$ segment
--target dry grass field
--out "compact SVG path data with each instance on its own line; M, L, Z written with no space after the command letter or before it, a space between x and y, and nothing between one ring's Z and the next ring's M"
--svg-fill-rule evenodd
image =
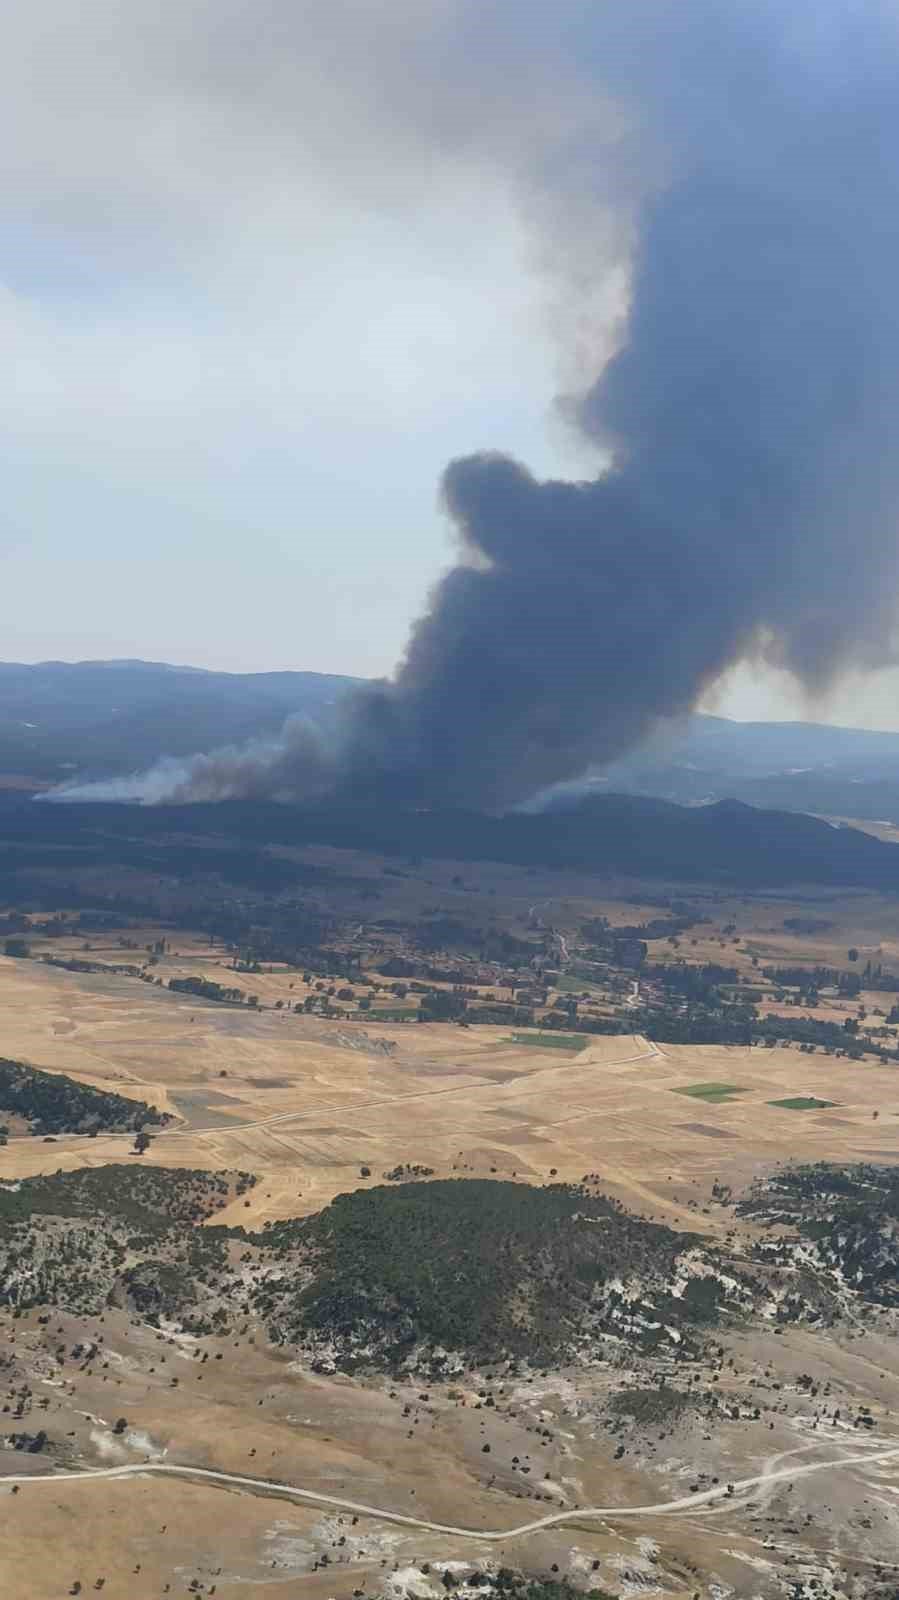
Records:
M894 1555L899 1526L894 1489L897 1464L864 1459L897 1443L890 1414L897 1378L896 1341L876 1334L823 1337L797 1328L785 1339L763 1331L728 1337L733 1363L723 1374L719 1392L741 1403L744 1419L709 1432L698 1419L610 1435L599 1423L611 1395L637 1373L572 1369L513 1378L478 1370L452 1388L388 1379L364 1381L318 1374L269 1345L253 1325L238 1340L173 1336L112 1310L98 1324L55 1313L51 1340L33 1311L12 1325L8 1350L46 1408L41 1419L51 1434L70 1439L79 1460L99 1466L179 1462L301 1486L312 1492L472 1531L467 1538L402 1527L376 1516L298 1504L269 1487L258 1492L145 1475L122 1480L26 1482L43 1464L27 1455L6 1456L6 1468L25 1477L16 1496L0 1484L0 1593L16 1600L59 1600L76 1591L145 1600L199 1593L219 1599L349 1600L360 1595L439 1600L442 1578L509 1564L549 1576L554 1570L625 1598L660 1592L672 1600L788 1593L759 1579L790 1578L792 1566L818 1577L848 1568L866 1579ZM762 1474L772 1481L728 1504L690 1508L690 1488ZM55 1372L47 1349L101 1334L102 1359ZM811 1373L846 1419L820 1434L802 1377ZM688 1504L674 1514L578 1518L578 1506L637 1507L682 1500ZM477 1537L479 1529L512 1529L559 1510L576 1514L562 1526L494 1541ZM875 1422L873 1435L853 1430L851 1415L863 1400ZM801 1469L821 1461L838 1465L805 1479ZM833 1587L824 1594L863 1596L870 1590ZM117 1416L128 1419L124 1433L112 1431Z
M77 1372L70 1391L49 1388L40 1376L41 1331L33 1314L16 1326L16 1352L34 1368L37 1391L52 1395L46 1426L72 1424L80 1450L100 1463L178 1461L304 1485L311 1490L473 1530L467 1539L408 1529L369 1516L303 1506L269 1491L257 1494L156 1477L92 1483L65 1480L1 1491L0 1592L18 1600L58 1600L78 1580L88 1595L102 1577L104 1594L136 1600L198 1592L232 1600L251 1594L266 1599L350 1600L354 1594L439 1596L442 1574L509 1564L548 1574L554 1569L584 1581L597 1564L600 1582L627 1596L661 1591L672 1600L719 1593L753 1594L753 1575L782 1564L788 1544L765 1548L767 1525L812 1515L811 1548L825 1555L835 1544L823 1507L846 1523L889 1486L889 1470L874 1463L771 1486L721 1521L722 1507L665 1517L582 1521L498 1542L478 1539L477 1530L514 1528L551 1511L598 1504L623 1508L683 1497L699 1472L725 1480L814 1459L818 1446L795 1379L809 1369L842 1398L862 1388L880 1425L887 1415L878 1375L890 1352L874 1338L858 1354L801 1334L789 1352L772 1336L735 1348L737 1364L724 1383L737 1395L753 1380L770 1400L765 1367L774 1359L782 1380L773 1422L741 1423L711 1443L689 1422L659 1443L657 1430L636 1447L630 1436L620 1455L596 1423L599 1411L623 1376L566 1372L508 1382L479 1373L453 1391L318 1376L259 1344L168 1338L112 1312L103 1327L109 1371ZM823 1453L854 1458L878 1447L842 1431ZM61 1316L57 1328L70 1341L84 1332L76 1320ZM109 1424L120 1411L128 1417L127 1432L115 1437ZM176 1393L169 1386L173 1368L181 1380Z
M681 1214L706 1195L716 1177L741 1185L767 1166L790 1159L899 1159L899 1084L895 1067L802 1053L796 1048L656 1045L636 1036L586 1037L582 1051L567 1051L513 1041L507 1029L434 1024L395 1026L332 1022L269 1010L258 1013L195 1001L130 980L69 973L33 963L0 959L0 998L5 1054L149 1101L180 1118L156 1136L142 1161L166 1165L250 1169L262 1178L248 1201L238 1199L223 1220L248 1224L317 1210L340 1191L382 1181L382 1173L406 1163L431 1167L438 1176L499 1174L537 1182L595 1172L625 1203L649 1214ZM128 1135L13 1139L0 1153L0 1173L8 1178L122 1159L132 1143ZM832 1103L824 1109L794 1110L772 1102L805 1097ZM710 1096L703 1085L730 1085L736 1093Z
M828 1331L731 1328L715 1392L738 1401L742 1418L713 1428L689 1417L659 1428L607 1430L607 1404L619 1387L648 1379L622 1349L618 1365L515 1376L471 1370L455 1386L314 1372L249 1322L227 1338L191 1338L111 1307L99 1320L33 1310L6 1321L5 1405L27 1381L51 1438L66 1440L80 1464L186 1463L265 1478L472 1530L512 1528L553 1510L653 1505L757 1473L772 1480L724 1504L632 1519L584 1520L501 1542L436 1534L259 1492L158 1477L0 1486L0 1598L58 1600L75 1593L119 1600L177 1600L188 1593L221 1600L351 1600L356 1596L439 1600L449 1577L504 1564L600 1585L623 1600L654 1593L676 1600L789 1595L792 1580L815 1581L820 1600L864 1600L899 1548L896 1463L858 1459L895 1443L899 1345L873 1321ZM549 1048L517 1029L301 1017L286 1008L308 992L300 972L277 968L234 978L263 1008L219 1006L123 976L78 973L0 956L0 1054L156 1105L177 1119L137 1157L131 1135L15 1137L0 1151L0 1180L112 1162L252 1170L260 1182L214 1218L247 1226L317 1211L337 1193L384 1182L383 1174L408 1162L442 1177L506 1176L537 1184L591 1174L633 1211L724 1240L734 1214L711 1198L716 1179L738 1192L769 1168L790 1160L899 1161L899 1068L786 1048L656 1045L635 1034L583 1037L583 1049ZM848 947L899 971L899 903L874 895L749 896L697 891L707 917L677 945L653 944L650 960L719 961L750 980L758 965L798 962L846 967ZM636 889L488 871L502 925L522 931L534 904L563 935L598 913L620 926L660 914ZM172 944L155 968L163 979L193 974L229 982L227 960L200 935L166 933ZM406 916L429 894L446 910L470 893L442 866L427 885L387 882ZM102 1360L54 1365L53 1350L103 1335ZM839 1419L820 1426L804 1380L810 1373ZM133 960L116 940L91 936L90 960ZM3 1450L4 1471L46 1471L46 1459ZM838 999L815 1014L841 1022L857 1005ZM784 926L798 917L829 924L810 934ZM83 943L61 939L54 953L77 956ZM872 1432L855 1424L860 1404L870 1407ZM806 1478L805 1463L843 1462ZM888 1011L894 995L864 997Z

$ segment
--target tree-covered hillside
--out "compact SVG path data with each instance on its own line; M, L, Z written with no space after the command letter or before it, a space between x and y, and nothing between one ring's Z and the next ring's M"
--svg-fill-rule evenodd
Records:
M84 1133L97 1132L136 1131L146 1126L161 1126L172 1120L169 1115L144 1102L82 1084L63 1074L46 1072L19 1061L3 1058L0 1062L0 1126L11 1116L27 1124L28 1131L35 1135L78 1132Z
M737 1207L739 1214L775 1227L795 1230L807 1251L813 1252L821 1267L867 1301L884 1306L899 1307L899 1168L863 1163L845 1166L822 1163L786 1167L756 1185ZM781 1231L758 1247L759 1256L788 1260L792 1248L789 1235Z
M48 1306L84 1314L101 1312L107 1304L131 1304L150 1321L167 1316L196 1331L228 1324L231 1291L226 1230L202 1227L202 1223L257 1181L247 1173L144 1167L135 1162L40 1176L0 1185L0 1307Z
M797 1168L750 1196L741 1208L758 1220L793 1226L722 1257L703 1235L677 1232L634 1216L597 1191L596 1182L538 1187L516 1182L459 1179L391 1184L339 1196L315 1216L270 1225L257 1234L215 1224L215 1213L256 1182L249 1174L144 1167L138 1161L0 1184L0 1305L100 1312L107 1304L129 1307L145 1321L224 1335L255 1322L274 1343L294 1348L318 1370L405 1372L438 1380L488 1362L554 1364L652 1360L654 1376L718 1341L726 1328L757 1317L822 1324L856 1312L857 1303L896 1305L897 1183L882 1169ZM640 1397L629 1391L628 1414Z
M624 1338L644 1353L659 1348L686 1353L699 1326L717 1319L722 1287L712 1271L698 1273L677 1296L673 1291L681 1258L702 1240L634 1217L591 1188L558 1184L540 1188L521 1183L487 1180L441 1180L388 1186L342 1195L314 1218L273 1224L254 1240L271 1253L273 1268L256 1291L255 1303L276 1337L288 1342L315 1341L341 1365L397 1366L422 1348L440 1366L445 1351L487 1359L509 1354L544 1361L593 1352L605 1338Z

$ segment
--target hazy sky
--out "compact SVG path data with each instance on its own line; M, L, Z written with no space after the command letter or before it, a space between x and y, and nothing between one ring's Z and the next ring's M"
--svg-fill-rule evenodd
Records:
M390 670L430 584L452 558L448 527L435 504L438 478L449 457L485 447L512 451L538 474L591 475L599 463L564 424L554 398L596 371L623 294L617 241L597 236L596 279L571 315L565 261L553 259L545 217L536 231L513 181L531 148L551 148L573 114L536 71L525 124L483 150L469 136L465 99L441 97L432 48L453 3L445 0L207 0L30 0L7 20L0 77L0 352L3 358L4 586L0 659L142 656L238 670L293 668L372 674ZM800 715L899 727L897 680L890 672L848 687L827 707L807 708L784 681L741 668L714 708L741 716ZM502 96L502 82L481 82L473 70L470 94ZM426 44L429 70L416 74Z
M13 660L139 655L235 669L306 668L371 674L391 668L429 585L452 555L436 502L438 477L449 456L489 443L522 452L541 470L565 467L549 418L559 370L547 292L528 262L528 245L505 186L466 152L446 161L392 142L380 119L378 54L390 45L373 6L360 3L206 5L202 0L84 0L76 9L58 0L35 0L7 22L2 80L0 337L4 364L5 591L0 656ZM392 0L393 27L403 32L403 5Z

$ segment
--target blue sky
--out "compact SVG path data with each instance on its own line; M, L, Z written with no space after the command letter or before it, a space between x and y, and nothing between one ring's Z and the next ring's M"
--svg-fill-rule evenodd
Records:
M590 476L602 463L564 423L555 397L588 382L612 347L626 291L620 238L601 200L583 221L572 261L553 241L573 237L565 182L557 184L558 231L521 180L529 163L558 148L584 116L576 78L561 97L552 74L554 39L490 77L490 56L444 78L447 24L468 6L448 0L393 0L389 12L367 0L223 0L84 0L78 8L32 0L9 23L0 81L0 353L3 359L4 589L0 658L26 660L136 655L239 670L294 668L369 674L390 671L432 582L454 557L449 527L437 504L438 477L450 457L485 447L512 451L539 475ZM717 693L712 708L742 716L797 715L899 727L896 675L886 671L847 684L826 704L809 708L784 676L742 667ZM551 10L523 0L533 43ZM505 103L505 80L519 73L514 106ZM585 241L590 246L591 282L581 282ZM622 136L606 118L604 137Z

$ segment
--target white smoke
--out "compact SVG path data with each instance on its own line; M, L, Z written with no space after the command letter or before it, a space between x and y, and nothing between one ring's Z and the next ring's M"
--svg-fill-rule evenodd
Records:
M279 734L185 758L165 757L143 772L96 782L67 784L38 797L55 802L122 803L145 805L199 803L241 798L298 799L314 800L326 794L334 785L338 771L338 755L319 730L303 716L289 717Z

